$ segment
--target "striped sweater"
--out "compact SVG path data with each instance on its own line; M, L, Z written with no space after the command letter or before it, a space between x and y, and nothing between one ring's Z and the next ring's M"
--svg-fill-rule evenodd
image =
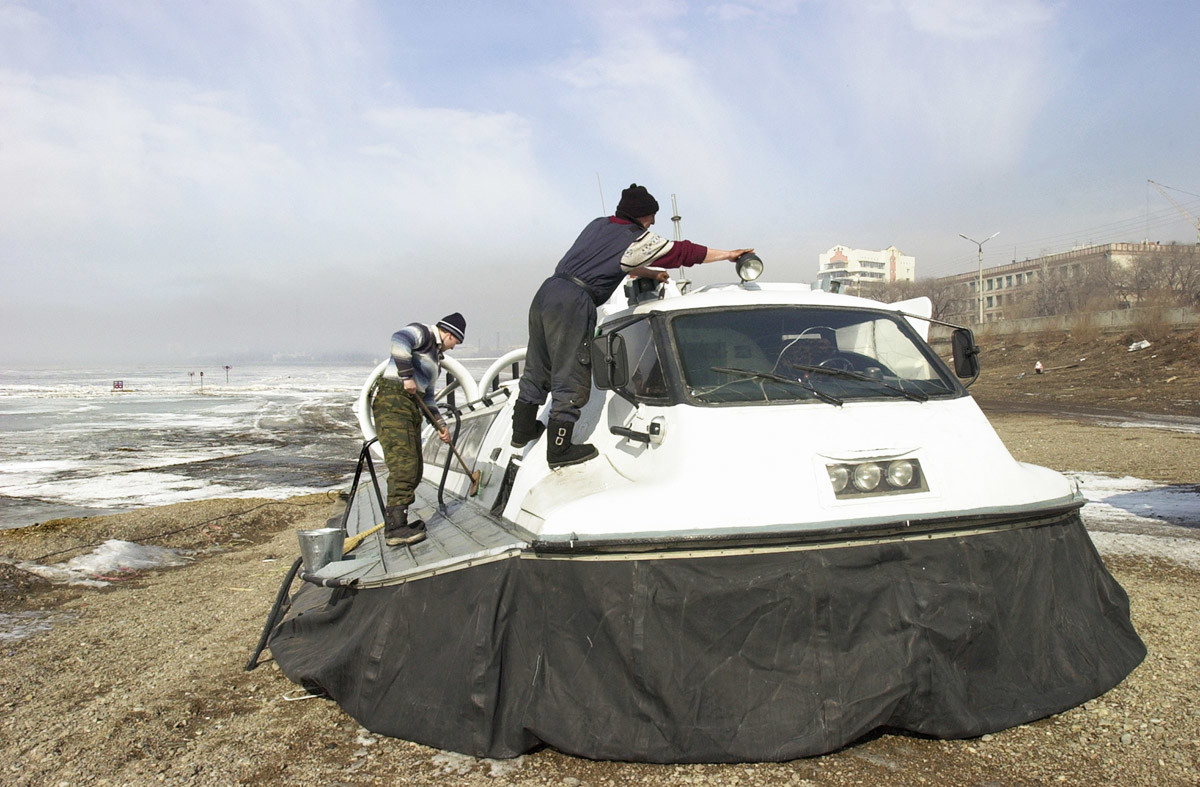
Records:
M440 335L436 326L419 323L411 323L393 334L391 340L391 359L383 377L402 380L413 379L416 383L418 392L438 422L443 421L434 398L442 353L440 345Z

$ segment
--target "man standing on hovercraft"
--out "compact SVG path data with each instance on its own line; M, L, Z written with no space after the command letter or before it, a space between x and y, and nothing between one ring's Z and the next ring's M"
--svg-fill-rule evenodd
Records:
M536 415L548 393L551 397L547 459L551 469L584 462L598 454L591 444L575 445L571 443L574 426L589 398L591 387L587 358L595 331L597 306L606 302L626 276L667 281L666 270L650 270L647 266L675 268L722 260L732 260L753 249L719 250L686 241L671 242L649 231L660 205L643 185L633 184L624 190L614 215L591 220L537 292L528 311L529 336L525 369L519 384L519 396L514 406L512 447L522 447L537 438L543 428Z
M413 322L393 334L391 342L391 360L376 384L371 404L377 435L388 469L384 535L388 546L417 543L425 538L424 521L409 518L408 507L415 501L415 490L422 477L422 457L420 435L423 420L420 406L415 397L421 398L433 420L433 425L444 442L450 443L450 434L434 399L435 387L444 351L451 350L464 340L466 323L462 315L456 312L431 325Z

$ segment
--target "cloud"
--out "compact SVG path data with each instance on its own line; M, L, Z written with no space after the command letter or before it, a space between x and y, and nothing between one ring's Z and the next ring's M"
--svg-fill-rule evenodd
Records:
M831 48L842 53L824 81L829 89L843 88L832 100L844 132L852 137L850 148L866 155L865 162L878 169L896 163L903 178L915 175L904 162L921 162L927 175L947 171L982 174L996 172L1012 166L1029 148L1031 130L1052 97L1060 79L1054 61L1049 12L1040 4L1026 2L1004 5L913 0L848 7L836 27L853 33L831 42Z
M470 112L439 107L390 107L365 110L349 139L313 150L248 112L244 95L214 92L186 83L100 76L85 78L35 78L7 73L0 75L0 111L9 119L0 153L0 180L11 186L0 192L8 256L37 257L42 273L65 285L79 275L80 263L97 263L89 277L105 281L115 268L141 267L150 283L199 265L210 271L328 266L330 258L376 265L398 253L449 245L469 226L473 236L509 242L522 233L512 215L513 205L529 205L552 217L558 204L532 150L528 122L513 113Z
M588 16L594 23L610 34L621 29L630 29L630 20L641 20L648 25L680 18L688 12L687 0L611 0L603 5L595 5L582 8L581 12Z
M402 106L370 109L363 117L368 128L363 134L373 140L359 147L359 152L370 160L364 166L384 169L377 187L389 197L389 209L420 219L421 224L432 228L437 237L462 224L467 215L490 230L508 235L503 225L510 222L512 205L553 204L551 186L541 177L528 120L512 112L476 112L444 107Z
M714 86L704 64L685 55L669 42L646 32L634 31L604 44L598 51L588 51L549 69L561 86L556 92L562 109L573 117L575 125L585 134L584 147L603 151L603 159L624 161L623 174L661 190L667 187L690 193L694 204L718 200L728 184L736 183L742 151L754 149L754 131L739 121L739 115Z
M434 90L444 106L415 99L428 74L384 66L399 44L373 29L370 5L242 3L171 8L118 2L55 19L0 0L0 208L0 309L6 337L5 356L74 362L104 354L162 358L163 348L254 345L260 349L336 348L395 330L394 320L425 319L424 309L468 312L481 335L500 336L522 307L512 308L513 292L527 300L571 236L577 218L538 155L533 121L516 110L453 106L452 91Z
M724 2L706 8L705 13L718 19L723 22L738 22L754 19L768 19L778 17L789 17L795 15L800 7L810 0L744 0L740 2Z
M940 37L969 41L1004 38L1025 34L1050 22L1054 16L1053 5L1040 0L1008 0L1002 3L996 3L989 0L896 0L895 5L906 14L915 30Z
M3 211L25 225L43 220L79 227L113 227L126 231L142 229L158 220L166 208L186 200L188 193L207 192L212 203L231 215L242 212L258 190L255 184L294 165L285 153L254 121L240 112L232 97L182 84L105 76L82 78L34 78L7 72L0 75L0 106L7 115L5 145L0 151L0 171L5 181L20 186L0 196Z

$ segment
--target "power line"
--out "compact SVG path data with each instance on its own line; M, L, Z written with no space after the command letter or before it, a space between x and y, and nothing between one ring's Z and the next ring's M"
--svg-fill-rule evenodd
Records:
M1144 228L1160 228L1180 221L1176 211L1172 208L1159 210L1147 216L1133 217L1095 226L1081 230L1033 239L1026 242L1025 246L1031 248L1036 247L1060 245L1072 239L1099 237L1109 239L1120 238L1119 242L1135 242L1143 234L1140 230ZM1106 242L1118 242L1113 239Z
M1072 248L1122 242L1141 242L1143 233L1149 241L1150 230L1168 227L1183 220L1174 208L1164 208L1140 217L1134 217L1092 226L1086 229L1029 239L1007 249L1002 245L984 252L985 267L993 267L1017 260L1030 259L1068 251ZM921 263L919 267L925 275L920 278L936 278L965 272L977 264L975 255L965 254L946 260ZM1200 212L1200 200L1181 204L1194 213Z

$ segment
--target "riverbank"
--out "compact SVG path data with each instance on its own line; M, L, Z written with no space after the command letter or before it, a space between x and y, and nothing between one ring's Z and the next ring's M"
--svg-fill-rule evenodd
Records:
M274 596L297 551L294 530L322 525L336 509L336 495L320 494L282 500L216 500L145 509L115 516L53 522L0 534L0 555L41 562L61 561L113 538L195 551L186 567L130 575L101 589L51 587L8 565L0 574L0 610L47 629L0 645L5 667L0 676L0 782L20 785L185 783L194 784L506 784L563 785L733 783L742 785L959 784L1195 784L1200 778L1200 615L1200 573L1170 561L1139 556L1106 556L1109 568L1130 594L1134 622L1150 650L1146 660L1124 682L1101 698L1062 714L978 739L948 742L882 733L831 755L784 763L666 766L586 761L544 750L509 761L484 761L368 734L329 700L291 698L304 693L275 670L267 652L255 671L244 671ZM1016 458L1066 470L1129 475L1166 483L1194 483L1200 476L1200 436L1156 430L1105 427L1042 415L995 414L992 421Z

